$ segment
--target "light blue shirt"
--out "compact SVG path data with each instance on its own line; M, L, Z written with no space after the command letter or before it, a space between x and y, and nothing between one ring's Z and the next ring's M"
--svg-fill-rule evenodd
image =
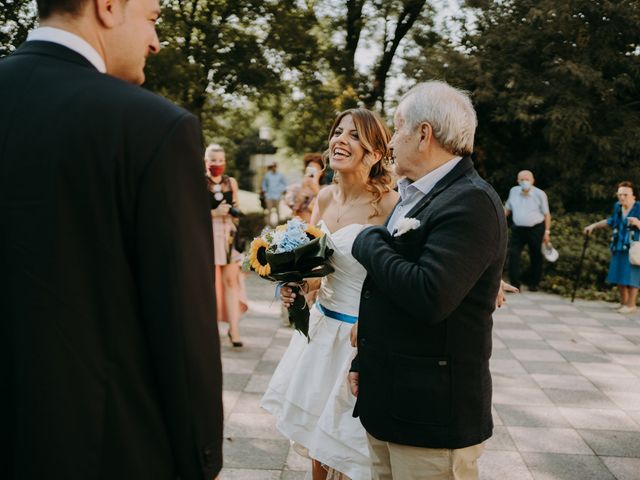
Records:
M262 189L265 193L265 198L269 200L276 200L280 199L280 198L287 187L287 181L285 177L282 173L278 172L272 173L271 171L267 171L264 176L262 183Z
M508 210L512 212L513 223L517 226L526 227L530 227L542 223L546 214L550 213L547 196L542 190L533 185L526 194L520 186L515 186L511 188L505 207Z
M430 172L414 182L411 182L408 178L403 178L398 181L398 189L401 199L398 205L393 212L387 225L388 231L393 234L397 222L413 209L435 186L444 177L458 164L462 157L455 157L434 170Z

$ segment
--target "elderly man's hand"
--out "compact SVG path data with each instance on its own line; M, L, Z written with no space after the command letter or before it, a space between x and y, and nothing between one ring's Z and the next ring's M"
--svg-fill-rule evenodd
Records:
M639 219L636 217L627 217L627 220L629 224L630 225L637 228L640 228L640 219Z
M501 282L498 294L496 298L496 308L499 308L506 303L506 297L505 292L515 293L519 293L519 289L501 280Z

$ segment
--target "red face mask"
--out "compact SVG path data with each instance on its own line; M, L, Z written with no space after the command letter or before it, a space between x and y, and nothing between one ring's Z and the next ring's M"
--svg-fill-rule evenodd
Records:
M209 172L212 177L217 177L222 175L225 169L225 165L213 165L209 166Z

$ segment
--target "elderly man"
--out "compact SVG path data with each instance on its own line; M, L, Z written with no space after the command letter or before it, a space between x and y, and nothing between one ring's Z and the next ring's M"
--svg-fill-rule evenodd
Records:
M477 120L471 101L466 94L442 82L428 82L415 86L401 100L394 117L395 131L390 144L396 164L401 200L386 225L366 228L357 237L352 248L353 254L368 272L362 289L359 316L358 353L352 365L350 379L352 390L357 396L355 411L367 431L374 467L373 478L401 480L447 478L469 480L478 478L477 460L483 451L483 442L492 435L491 399L492 395L490 370L492 318L506 252L506 221L498 195L475 171L471 157Z
M529 290L537 291L542 272L542 254L541 250L542 244L550 243L550 235L551 219L547 196L544 191L534 186L535 179L532 172L528 170L518 172L517 179L518 185L511 188L508 198L504 208L506 216L512 215L512 225L509 252L509 280L512 285L519 288L521 283L520 268L521 255L524 247L528 248L531 263L530 267Z
M136 85L144 81L145 58L160 48L154 25L160 13L158 0L38 0L40 26L14 54L0 62L0 347L1 355L0 436L5 447L0 455L4 478L84 480L88 479L195 480L213 479L221 467L222 421L221 372L212 269L213 251L208 197L203 173L201 128L194 116Z

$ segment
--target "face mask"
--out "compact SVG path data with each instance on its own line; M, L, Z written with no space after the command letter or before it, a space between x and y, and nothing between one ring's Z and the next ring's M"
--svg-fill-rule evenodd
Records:
M317 172L317 170L316 168L312 166L308 166L305 171L306 176L313 177L314 177Z
M524 191L528 191L531 187L531 182L527 181L520 181L519 184Z
M208 170L209 170L210 175L214 177L221 176L225 170L225 166L223 165L211 165Z

